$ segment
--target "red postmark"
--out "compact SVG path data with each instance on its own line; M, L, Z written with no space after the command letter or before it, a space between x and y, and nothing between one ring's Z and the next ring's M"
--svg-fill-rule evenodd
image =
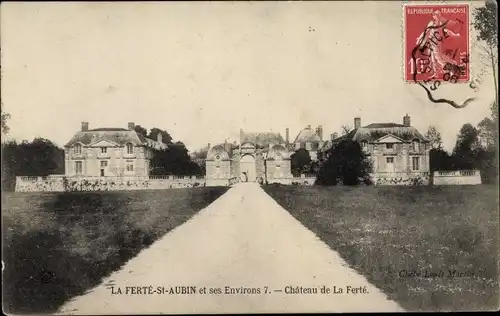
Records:
M469 56L469 4L448 4L444 5L404 5L404 46L405 70L404 75L407 82L422 82L430 85L443 82L459 83L469 81L470 77Z

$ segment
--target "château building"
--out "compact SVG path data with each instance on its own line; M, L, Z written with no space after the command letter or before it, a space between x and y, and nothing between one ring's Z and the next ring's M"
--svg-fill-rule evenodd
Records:
M206 163L206 186L226 184L228 180L237 178L241 181L247 182L252 182L257 181L262 182L267 181L270 183L277 182L288 183L292 177L290 159L290 152L287 147L287 141L278 133L271 132L257 133L246 133L241 129L239 142L233 143L224 143L211 146L207 154Z
M121 177L125 176L136 177L149 176L150 166L150 162L156 150L166 149L167 145L162 142L161 133L158 133L158 140L150 139L135 131L135 125L132 121L128 123L128 128L103 128L89 129L89 122L82 122L81 128L64 147L65 153L65 175L69 177Z
M429 140L424 137L415 127L411 126L411 119L407 114L403 119L403 124L391 123L374 123L364 126L361 125L361 118L354 118L354 129L347 134L325 144L322 149L324 151L328 149L333 145L345 139L348 139L359 142L363 150L368 156L372 164L372 175L374 179L385 178L405 178L411 175L420 174L424 175L429 173L430 169L429 151L432 147Z

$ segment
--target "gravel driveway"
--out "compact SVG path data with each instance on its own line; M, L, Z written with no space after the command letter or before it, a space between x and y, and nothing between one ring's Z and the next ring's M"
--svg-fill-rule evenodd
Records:
M127 263L122 269L105 278L101 284L86 294L66 303L59 311L63 314L108 314L239 313L330 312L390 312L403 311L399 306L352 269L332 250L273 200L256 183L241 183L234 186L226 193L190 220L167 234Z

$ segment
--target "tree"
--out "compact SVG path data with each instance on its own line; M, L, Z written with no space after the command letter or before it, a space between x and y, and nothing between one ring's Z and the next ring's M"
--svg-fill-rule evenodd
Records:
M498 105L495 101L490 107L491 111L491 117L485 117L478 125L479 136L483 142L481 147L476 154L480 166L482 181L484 183L498 183Z
M143 136L147 137L148 133L146 128L145 128L140 125L136 125L134 128L134 130L138 133L143 135Z
M41 138L36 138L31 142L24 141L20 144L14 141L12 141L2 144L2 186L7 190L13 190L15 185L15 180L16 176L47 176L51 174L64 174L64 150L58 147L49 140Z
M498 26L496 2L497 1L489 0L485 2L485 6L474 9L474 17L473 26L479 33L477 37L478 41L483 41L485 45L484 52L485 61L492 70L495 90L495 101L498 105L498 95L497 66L498 60L497 51L498 41L497 34Z
M316 184L323 185L335 185L339 184L350 185L356 185L362 182L369 183L369 175L372 169L371 164L358 142L350 140L343 140L338 143L333 145L322 157L323 162L321 163L316 180Z
M471 169L477 167L477 153L479 148L478 143L478 139L479 131L475 127L468 123L463 125L459 132L455 146L452 154L454 167L458 169Z
M452 158L446 151L441 148L434 148L429 151L430 169L431 172L438 171L442 171L453 170L454 168Z
M1 128L2 134L8 134L8 133L10 129L8 125L7 126L7 122L10 118L11 117L9 113L4 112L2 108L1 110Z
M351 130L351 128L347 125L342 125L341 128L342 135L347 135Z
M481 144L486 150L490 149L494 147L496 142L496 138L498 137L497 125L491 118L485 117L478 125L479 136L482 141Z
M433 126L429 126L427 133L425 135L426 138L430 140L430 143L433 149L442 149L442 140L440 132Z
M490 107L491 113L490 117L486 117L478 123L479 136L484 142L484 146L486 150L493 150L497 147L498 141L498 107L497 103L493 102Z
M299 148L290 156L291 160L291 171L294 176L298 176L307 171L311 162L311 158L309 153L310 152L303 148Z
M208 152L209 148L208 147L204 147L206 148L203 148L193 152L191 155L191 159L200 167L203 174L205 174L206 170L206 160L205 162Z
M192 161L185 146L182 142L177 142L169 145L167 149L159 151L155 154L151 162L152 168L151 175L201 175L203 172L199 165Z
M173 139L169 133L166 131L155 127L151 129L149 134L147 137L154 140L157 140L157 137L160 132L162 135L162 142L168 145L168 144L172 144Z

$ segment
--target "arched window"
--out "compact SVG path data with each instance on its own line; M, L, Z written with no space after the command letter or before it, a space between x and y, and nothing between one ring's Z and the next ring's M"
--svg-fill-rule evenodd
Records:
M74 147L75 154L81 154L81 150L82 148L81 144L76 144Z
M127 154L133 154L134 152L134 148L132 144L131 143L127 143L126 148L127 146Z
M420 143L418 139L414 139L412 143L412 149L415 151L420 151Z

